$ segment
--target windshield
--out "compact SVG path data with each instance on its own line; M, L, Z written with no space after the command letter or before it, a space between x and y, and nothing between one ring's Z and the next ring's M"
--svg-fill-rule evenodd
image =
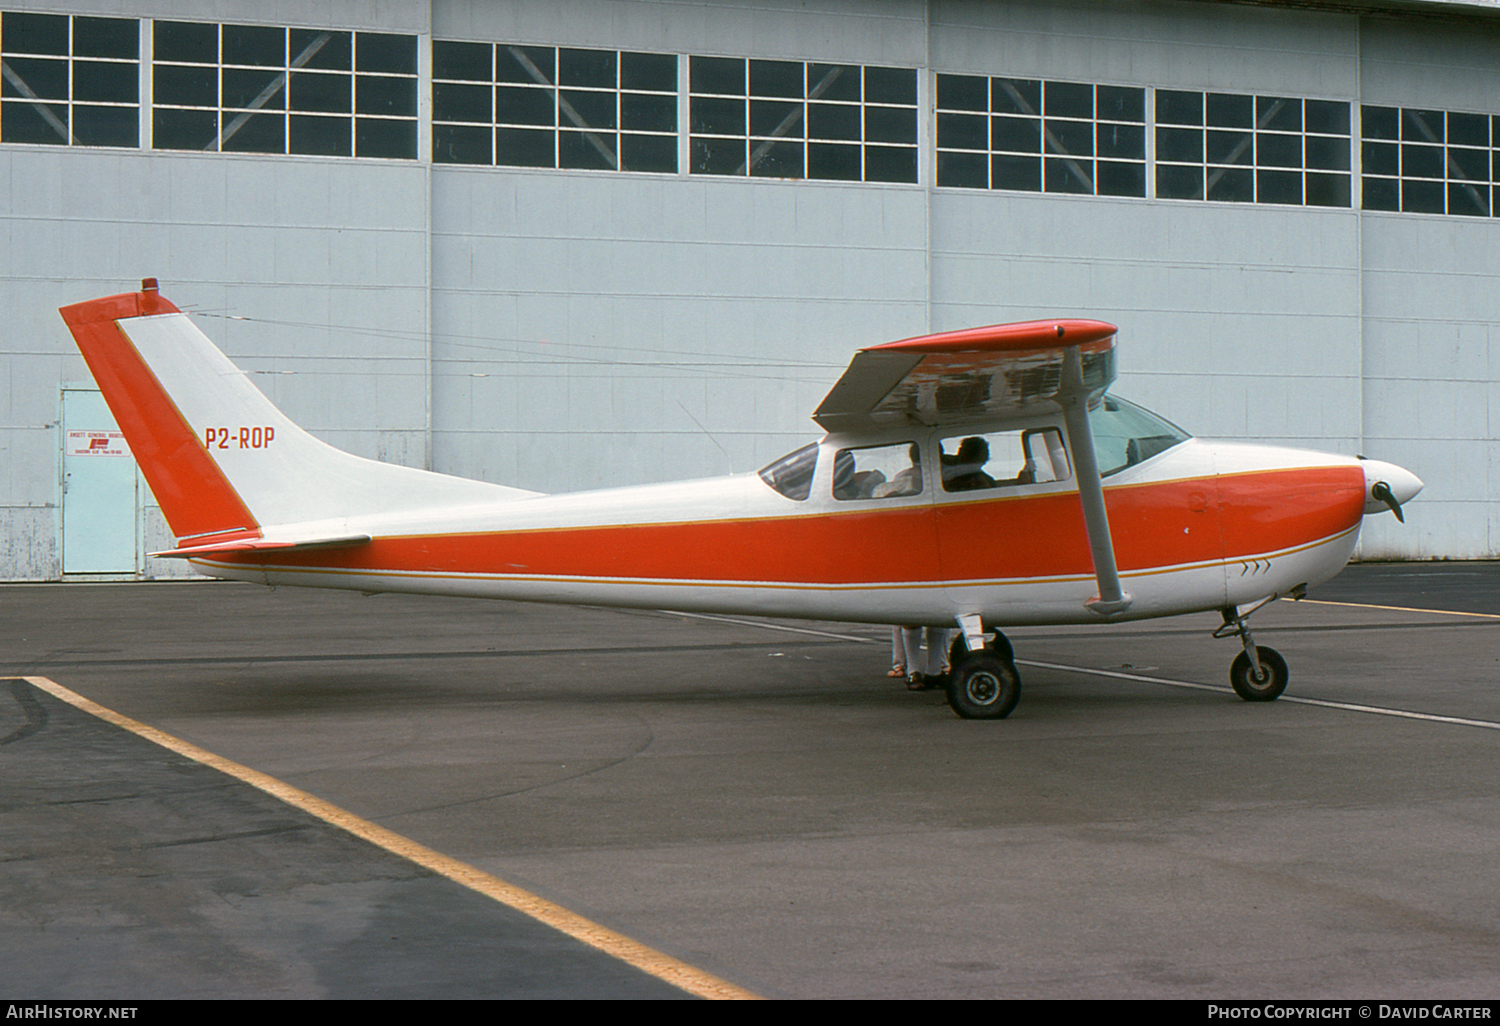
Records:
M778 459L759 471L760 478L782 495L795 500L806 500L810 494L819 445L814 441Z
M1101 476L1108 476L1148 459L1177 445L1192 436L1153 413L1115 396L1106 395L1090 413L1090 422Z

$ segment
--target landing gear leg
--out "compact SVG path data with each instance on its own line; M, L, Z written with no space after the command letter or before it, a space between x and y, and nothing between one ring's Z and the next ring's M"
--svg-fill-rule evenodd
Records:
M1020 697L1020 679L1014 663L1012 648L1003 634L986 635L977 614L958 617L961 633L954 641L951 650L952 673L946 689L949 705L961 718L1003 719L1013 711Z
M1273 649L1255 645L1248 623L1249 616L1267 603L1263 602L1243 614L1235 607L1227 607L1221 611L1224 622L1214 633L1215 638L1238 637L1241 641L1244 651L1237 655L1231 665L1230 676L1233 689L1244 701L1257 702L1273 701L1281 695L1288 683L1288 668L1282 656Z

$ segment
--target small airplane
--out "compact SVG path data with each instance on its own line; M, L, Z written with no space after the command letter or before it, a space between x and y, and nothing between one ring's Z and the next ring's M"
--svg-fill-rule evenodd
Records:
M175 548L154 556L185 559L204 575L266 584L956 628L945 687L952 710L965 718L1005 718L1019 701L1020 679L1003 627L1118 622L1218 610L1224 619L1214 636L1240 639L1230 683L1245 701L1273 701L1287 684L1287 664L1273 649L1255 645L1247 618L1263 605L1335 576L1354 552L1364 516L1400 508L1423 488L1417 476L1391 463L1264 445L1204 441L1107 391L1115 377L1117 327L1094 319L1044 320L933 334L860 349L812 417L826 434L750 475L549 495L364 459L335 449L297 427L147 278L140 290L63 307L66 321L176 538Z

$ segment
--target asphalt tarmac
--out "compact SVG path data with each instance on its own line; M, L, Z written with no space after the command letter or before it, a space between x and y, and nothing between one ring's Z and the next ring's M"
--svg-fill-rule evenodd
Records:
M1494 998L1500 986L1500 563L1355 566L1299 603L1279 602L1255 615L1256 640L1286 657L1292 682L1280 702L1244 704L1226 686L1236 642L1211 640L1215 614L1115 627L1014 630L1024 696L1008 721L961 721L937 693L911 694L886 677L890 645L884 628L188 583L0 586L0 998L203 997L662 997L714 992L715 981L768 997ZM43 679L346 811L347 822L292 804L60 700L21 677ZM465 873L506 882L648 948L661 959L624 959L585 928L569 937L462 881ZM348 832L349 822L370 824L447 858L456 874Z

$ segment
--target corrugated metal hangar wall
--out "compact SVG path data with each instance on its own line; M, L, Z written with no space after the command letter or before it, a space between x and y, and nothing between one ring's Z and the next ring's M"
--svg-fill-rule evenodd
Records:
M0 226L0 579L177 571L141 554L171 544L146 491L76 444L103 425L57 306L131 288L151 274L292 418L335 445L369 456L548 492L754 469L816 433L807 417L856 347L935 330L1063 314L1099 317L1121 325L1121 392L1200 434L1295 443L1398 461L1428 482L1405 527L1373 517L1362 557L1493 557L1499 554L1500 294L1493 195L1500 168L1500 19L1452 4L1327 4L1321 9L1192 2L910 0L731 3L636 0L214 5L160 0L0 4Z

